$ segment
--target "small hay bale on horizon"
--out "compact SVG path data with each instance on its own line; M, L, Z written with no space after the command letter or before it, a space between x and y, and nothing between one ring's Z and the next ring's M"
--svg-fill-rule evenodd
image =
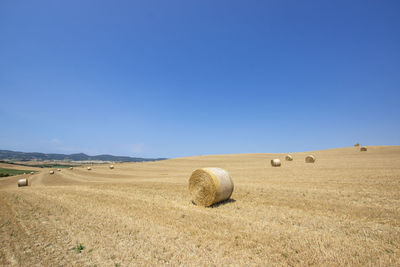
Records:
M109 167L110 169L114 169L114 165L110 165Z
M365 146L361 147L360 146L360 151L367 151L367 147L363 147Z
M18 187L24 186L28 186L28 179L26 178L21 178L23 179L19 179L18 182Z
M93 169L89 166L88 168L87 166L87 170L91 170Z
M189 180L189 191L191 196L194 203L198 205L207 207L219 202L226 200L230 198L234 189L234 185L231 177L227 171L223 169L214 167L208 168L202 168L194 170L192 173Z
M285 160L288 161L293 161L293 157L289 154L285 156Z
M274 167L280 167L281 166L281 162L280 159L272 159L271 162L271 166Z
M54 171L52 170L49 171L50 174L54 174Z
M73 170L73 167L69 167L70 170Z
M308 163L313 163L317 160L316 159L314 155L309 155L305 158L305 162Z

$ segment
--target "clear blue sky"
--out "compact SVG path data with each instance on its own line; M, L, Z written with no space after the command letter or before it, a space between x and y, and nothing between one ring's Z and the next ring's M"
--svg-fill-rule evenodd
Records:
M27 151L67 153L109 154L150 157L174 157L210 154L266 152L292 152L350 146L357 142L367 145L400 145L400 1L297 1L217 1L163 1L81 1L27 1L1 0L0 6L0 149Z

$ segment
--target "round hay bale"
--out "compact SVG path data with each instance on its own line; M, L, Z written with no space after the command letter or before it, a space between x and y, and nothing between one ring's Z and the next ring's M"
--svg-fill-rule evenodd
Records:
M110 169L114 169L114 165L110 165L109 167Z
M189 180L189 191L191 195L193 201L198 205L207 207L212 205L218 202L229 199L234 189L234 185L232 180L229 174L226 170L219 168L201 168L193 171Z
M48 173L53 174L54 174L54 171L52 170Z
M293 161L293 157L290 155L286 155L285 160L288 161Z
M29 174L33 175L35 173L33 171Z
M57 169L57 171L61 171L61 169Z
M271 166L274 167L280 167L281 166L281 162L280 159L272 159L271 162Z
M353 146L357 147L361 146L360 145L358 142Z
M28 186L28 179L26 178L21 178L23 179L19 179L18 182L18 187L24 186Z
M92 168L91 167L87 167L87 170L91 170Z
M367 147L360 147L360 151L367 151Z
M73 167L69 167L70 170L73 170Z
M314 155L309 155L305 158L305 162L308 163L314 163L316 159Z

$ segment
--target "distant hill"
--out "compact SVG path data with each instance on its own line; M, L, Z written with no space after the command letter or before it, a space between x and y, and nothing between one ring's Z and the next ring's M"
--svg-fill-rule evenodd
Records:
M103 161L126 162L135 162L152 161L163 160L166 158L140 158L124 156L102 155L90 156L83 153L71 154L70 155L66 154L57 154L53 153L49 154L33 152L20 152L5 150L0 150L0 160L21 161L29 161L33 160L42 161L50 161L54 160L63 161Z

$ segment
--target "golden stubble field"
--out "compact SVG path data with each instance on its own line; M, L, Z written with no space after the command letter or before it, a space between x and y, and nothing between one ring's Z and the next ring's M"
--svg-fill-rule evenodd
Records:
M163 265L208 266L243 265L258 266L302 266L306 265L323 266L400 266L400 146L375 146L362 153L355 147L312 152L318 158L315 164L304 164L304 158L308 153L293 153L294 161L288 162L284 161L285 154L251 154L204 156L174 159L157 162L115 164L115 170L110 170L107 165L94 166L90 172L84 166L48 175L49 169L42 169L30 178L31 186L18 188L16 182L21 176L0 179L0 265L29 266L35 265L50 266L134 266ZM234 180L235 188L231 200L210 208L199 207L192 204L188 190L188 178L195 168L215 166L228 170ZM269 160L276 157L281 158L283 165L278 168L271 167Z

